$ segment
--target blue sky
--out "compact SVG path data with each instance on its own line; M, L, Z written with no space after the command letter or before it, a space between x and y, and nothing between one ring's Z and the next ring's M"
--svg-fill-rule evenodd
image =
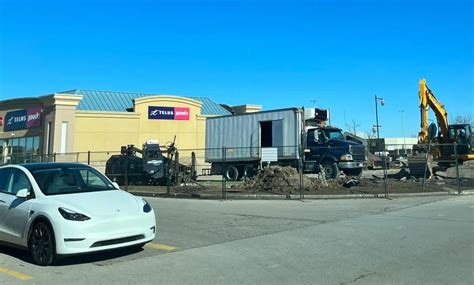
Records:
M426 77L429 86L446 107L451 118L457 115L473 115L473 25L473 1L467 0L330 1L286 0L156 1L42 1L0 0L0 99L43 95L76 88L198 96L207 96L219 103L263 105L264 109L307 106L313 106L312 100L317 100L316 106L332 110L332 124L344 128L354 120L359 126L357 131L369 131L375 123L374 94L384 98L386 104L380 111L381 136L402 136L400 109L404 111L406 136L414 135L419 131L418 80Z

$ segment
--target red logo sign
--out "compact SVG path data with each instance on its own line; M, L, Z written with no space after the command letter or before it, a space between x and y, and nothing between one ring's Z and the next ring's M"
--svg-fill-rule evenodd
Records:
M189 108L177 107L175 107L174 114L174 119L177 120L189 120L190 116L190 113Z

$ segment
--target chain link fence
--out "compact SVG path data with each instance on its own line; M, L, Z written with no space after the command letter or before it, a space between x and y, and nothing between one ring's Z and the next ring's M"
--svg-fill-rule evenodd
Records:
M273 147L269 157L265 152L266 148L246 148L226 147L218 149L183 149L170 153L163 151L162 156L144 161L140 154L127 155L117 151L84 152L44 155L0 155L0 164L17 164L39 162L68 162L88 164L96 168L130 192L154 195L229 199L243 197L265 198L270 197L280 197L284 199L300 199L330 195L351 195L351 197L368 196L385 197L402 193L414 193L443 192L447 194L460 193L467 190L474 190L474 160L468 160L470 150L463 145L453 144L429 144L422 149L414 150L412 145L386 145L376 151L360 145L356 147L340 146L335 144L309 147L291 146Z

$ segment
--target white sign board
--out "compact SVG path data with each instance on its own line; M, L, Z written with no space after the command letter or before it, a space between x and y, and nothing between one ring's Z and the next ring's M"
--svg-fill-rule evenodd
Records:
M261 161L264 162L274 162L278 161L278 149L276 148L261 148L262 152Z

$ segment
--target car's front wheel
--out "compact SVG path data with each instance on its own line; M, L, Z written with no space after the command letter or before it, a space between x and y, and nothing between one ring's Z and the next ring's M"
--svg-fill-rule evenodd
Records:
M325 172L326 178L331 179L336 179L339 175L339 169L336 163L332 161L328 160L324 161L323 160L322 166Z
M44 266L51 265L55 258L56 253L55 252L54 235L52 230L50 226L43 222L38 222L34 227L32 231L29 244L29 248L31 253L33 262L38 265Z

